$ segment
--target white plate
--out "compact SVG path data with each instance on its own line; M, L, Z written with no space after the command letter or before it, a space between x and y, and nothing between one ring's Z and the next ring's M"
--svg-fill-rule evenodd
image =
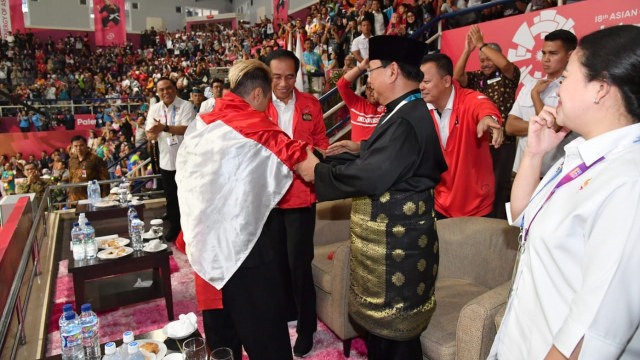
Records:
M159 238L162 234L158 236L154 235L155 234L151 231L150 231L142 234L142 238L145 240L150 240Z
M184 360L184 355L181 353L172 353L167 355L162 359L165 360Z
M179 336L169 336L168 332L168 328L169 324L167 324L163 329L163 334L169 338L177 340L181 340L186 338L192 334L197 330L197 326L192 329L185 334L183 334ZM180 320L175 320L178 321Z
M145 351L144 349L140 349L140 353L144 356L145 360L155 360L157 359L156 355L150 352Z
M158 249L153 250L147 249L147 247L146 245L143 249L143 251L148 252L158 252L163 250L167 248L167 244L161 244Z
M109 207L118 205L118 203L114 201L110 200L105 200L107 201L102 201L96 204L95 207L99 207L97 208L104 207Z
M114 259L126 256L132 253L133 249L129 247L124 246L121 248L125 249L125 252L119 255L114 254L115 249L113 248L108 248L97 253L97 257L101 259Z
M130 243L130 240L125 238L120 237L116 238L104 239L96 242L99 249L106 249L110 247L120 246L124 246ZM109 242L115 242L118 244L113 245L109 245Z
M157 344L159 348L159 352L155 355L155 359L159 360L164 358L167 352L167 348L165 344L163 342L155 340L147 339L139 339L141 340L136 339L135 341L137 341L139 345L141 345L145 343L153 343ZM121 345L118 349L122 348L122 346ZM145 350L143 349L141 348L141 350ZM148 354L152 354L154 353L150 353Z

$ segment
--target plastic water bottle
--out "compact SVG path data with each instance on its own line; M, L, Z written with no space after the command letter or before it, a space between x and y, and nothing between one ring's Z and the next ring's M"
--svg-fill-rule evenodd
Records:
M110 342L105 345L105 356L101 359L104 360L122 360L120 354L117 350L117 348L114 342Z
M62 358L64 360L85 360L82 339L82 330L76 315L73 311L65 313L64 320L60 329L61 340Z
M71 304L64 304L62 310L62 314L59 320L59 325L60 329L62 329L65 318L65 314L68 312L73 312L73 305Z
M131 240L132 238L132 230L131 226L134 215L136 216L138 215L136 210L134 206L133 205L129 205L128 216L127 214L128 220L128 224L129 236Z
M85 360L100 360L101 350L100 351L99 330L99 324L97 315L92 311L91 304L87 303L82 305L81 309L80 320L82 327L82 333L85 356Z
M86 254L85 251L84 238L85 240L85 234L80 227L78 223L74 223L73 228L71 232L71 236L73 257L74 260L83 260Z
M100 201L101 197L100 187L96 180L92 180L91 183L90 198L89 196L90 201L93 206L97 205Z
M92 259L96 257L97 251L97 245L95 239L95 231L88 220L85 224L85 228L83 232L85 236L84 240L85 254L86 259Z
M144 246L143 242L142 235L144 231L144 223L139 219L137 215L134 215L131 225L131 240L133 249L137 251L142 250L143 246Z
M78 220L79 225L80 223L80 228L83 229L84 229L85 225L87 221L87 219L85 213L80 213Z
M121 348L121 359L124 360L128 360L128 344L134 341L134 336L132 331L127 331L123 333L123 344Z
M132 341L132 342L128 344L128 355L129 355L127 360L145 360L145 359L144 355L140 352L139 345L137 341Z

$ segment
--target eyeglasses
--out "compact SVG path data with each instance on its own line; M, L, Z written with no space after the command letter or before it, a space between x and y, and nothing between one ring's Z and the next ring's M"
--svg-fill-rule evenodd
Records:
M371 69L370 69L366 72L367 76L371 74L374 71L381 68L385 68L386 66L384 65L382 65L375 68Z

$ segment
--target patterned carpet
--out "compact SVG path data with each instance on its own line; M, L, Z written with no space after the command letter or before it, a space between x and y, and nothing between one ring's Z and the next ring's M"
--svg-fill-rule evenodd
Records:
M119 339L124 331L131 330L136 335L162 328L168 323L164 299L158 299L147 302L98 313L100 321L100 339L102 343ZM198 327L203 333L202 319L195 302L194 280L193 273L186 256L173 247L173 255L170 259L172 289L175 315L193 312L198 315ZM64 260L59 263L59 269L47 340L47 356L60 353L60 338L58 324L63 305L67 303L74 303L74 294L72 278L67 271L68 260ZM314 337L314 351L304 359L314 360L327 360L344 359L342 352L342 343L322 322L318 321L318 330ZM350 359L357 360L367 359L365 344L361 339L353 339ZM289 325L289 333L293 344L296 338L295 325ZM245 353L244 359L248 359Z

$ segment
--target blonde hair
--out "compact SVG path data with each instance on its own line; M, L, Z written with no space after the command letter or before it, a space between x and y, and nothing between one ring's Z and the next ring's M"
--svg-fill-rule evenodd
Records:
M271 77L271 73L269 68L262 62L255 59L251 59L242 61L232 66L229 71L229 79L231 91L236 87L238 83L243 77L246 73L259 69L266 71L269 75L269 79Z

